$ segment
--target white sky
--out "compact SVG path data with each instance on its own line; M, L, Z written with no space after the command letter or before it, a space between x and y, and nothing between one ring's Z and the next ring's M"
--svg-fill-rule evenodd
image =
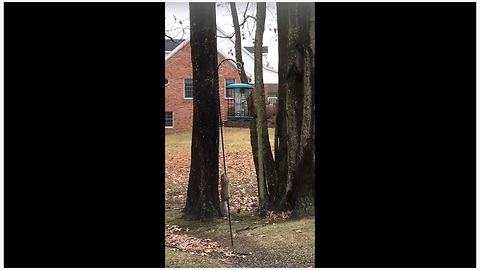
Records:
M182 38L184 39L188 37L189 33L188 29L185 29L189 27L189 6L188 2L165 2L165 12L166 18L165 25L165 29L168 34L174 38L178 39ZM277 26L276 17L276 2L266 2L267 7L263 45L264 46L268 46L268 58L269 65L275 69L278 69L278 46L276 30ZM225 2L217 2L216 13L217 13L216 20L218 26L227 33L230 34L234 34L233 21L229 3ZM254 20L250 18L247 21L245 28L246 40L242 40L242 46L253 46L253 39L255 32ZM237 10L240 24L243 22L244 14L247 3L245 2L236 2ZM251 1L248 5L247 15L255 16L256 10L256 3ZM251 32L251 38L248 33L248 32ZM251 31L246 31L248 27ZM185 34L182 33L185 30Z

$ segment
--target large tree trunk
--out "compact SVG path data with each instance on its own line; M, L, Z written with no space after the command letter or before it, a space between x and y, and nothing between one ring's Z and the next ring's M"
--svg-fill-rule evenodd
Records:
M315 58L314 31L314 3L277 3L278 12L279 50L279 55L284 56L279 59L279 90L277 124L278 129L277 137L276 154L282 158L286 153L286 158L277 159L277 167L281 176L286 175L289 191L288 200L294 207L295 213L299 215L306 214L314 214L315 209L314 202L315 160L314 131L314 91L315 69L314 62Z
M216 106L212 106L218 98L217 53L216 30L216 16L215 3L190 3L191 58L193 71L193 121L191 155L191 162L186 204L184 211L184 220L210 220L220 217L218 185L219 179L218 175L219 141L219 119Z
M315 84L315 42L315 22L315 18L314 5L305 4L299 6L301 14L306 14L307 16L300 17L300 23L301 29L309 34L300 38L301 44L303 48L303 54L299 57L303 58L303 87L303 117L301 126L298 159L299 160L297 170L299 172L303 172L301 178L297 183L295 207L297 214L314 214L315 210L314 198L315 176L315 155L314 132L315 104L314 94Z

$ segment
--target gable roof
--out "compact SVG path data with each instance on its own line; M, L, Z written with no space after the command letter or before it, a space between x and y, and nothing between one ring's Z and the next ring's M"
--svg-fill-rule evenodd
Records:
M231 50L235 45L234 41L230 38L220 38L230 36L217 26L217 52L221 55L226 59L231 58L229 59L235 58L231 52ZM246 47L242 47L242 52L244 65L244 69L247 76L251 79L253 79L254 71L254 56ZM270 67L263 65L264 83L269 84L274 84L278 83L278 71ZM175 47L171 52L165 55L165 62L170 58L177 52L190 42L190 38L188 38L182 42ZM226 61L228 62L236 68L236 65L231 61ZM226 52L230 50L230 54Z
M190 39L188 38L185 40L184 40L173 49L169 54L165 56L165 61L166 61L170 58L177 52L187 44L189 43ZM167 40L165 40L166 45L167 44ZM167 51L166 49L165 51Z
M170 39L165 39L165 51L172 51L184 41L184 39L176 39L172 40Z
M247 49L250 53L254 54L254 47L252 46L246 46L243 48ZM262 53L268 53L268 46L263 46L262 49Z
M246 61L245 56L247 57L251 60L251 64L253 64L254 59L254 55L244 46L242 46L242 50L244 57L243 56L244 64L246 64L247 59ZM264 69L274 73L278 73L279 72L270 67L263 65L263 67ZM222 28L217 27L217 31L221 33L224 36L230 36L225 32L221 29ZM234 41L230 38L224 39L226 38L220 39L223 40L230 42L232 45L233 46L235 45ZM250 67L252 71L253 69L253 65ZM245 68L245 71L247 71L247 68Z

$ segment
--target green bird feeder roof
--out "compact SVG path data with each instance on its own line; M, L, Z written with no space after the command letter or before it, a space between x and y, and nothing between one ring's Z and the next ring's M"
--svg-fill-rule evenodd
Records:
M227 89L242 88L247 89L251 89L255 88L251 85L249 84L245 84L239 83L237 84L230 84L226 86Z

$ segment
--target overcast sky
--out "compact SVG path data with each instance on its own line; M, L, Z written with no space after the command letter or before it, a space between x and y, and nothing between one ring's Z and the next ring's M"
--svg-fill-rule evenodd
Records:
M165 2L165 12L166 18L165 25L165 29L169 35L177 39L183 38L183 39L187 38L189 34L188 30L189 26L189 7L188 2ZM276 30L277 26L276 17L276 3L272 2L267 2L267 9L263 45L268 47L268 60L271 67L278 70L278 47ZM229 3L225 2L217 2L216 7L216 19L217 25L227 33L232 35L234 32L232 17ZM253 38L255 34L254 21L253 19L248 19L245 28L250 30L252 36L250 37L247 30L246 32L246 40L242 40L242 46L253 46ZM245 9L247 6L247 2L236 2L238 15L240 23L243 21ZM248 4L247 15L255 16L256 10L256 2L249 2Z

